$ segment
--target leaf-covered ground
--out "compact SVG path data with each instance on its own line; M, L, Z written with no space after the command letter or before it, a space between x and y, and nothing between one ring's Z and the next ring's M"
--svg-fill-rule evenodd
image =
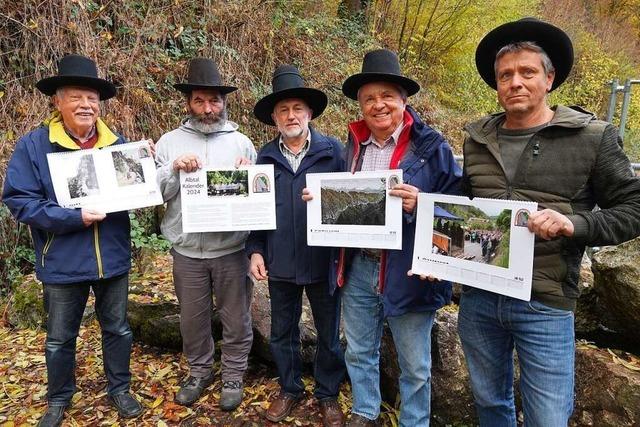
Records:
M146 408L144 414L137 419L126 422L120 421L115 410L109 405L105 390L106 383L101 356L99 325L95 320L81 330L77 345L77 391L73 399L73 406L67 411L64 426L113 425L158 426L173 425L193 426L200 425L235 426L273 425L262 417L269 401L278 391L277 381L271 369L252 359L245 381L245 397L241 406L232 413L223 412L218 407L221 385L219 378L195 405L188 408L176 404L173 400L182 376L187 372L185 359L178 353L171 353L148 347L134 344L131 362L133 392ZM46 408L46 369L43 351L45 332L28 329L16 330L0 327L0 426L34 425ZM313 381L306 377L307 397L294 411L284 424L303 426L322 425L317 404L311 395ZM340 399L343 410L348 411L349 400L344 394L349 392L348 385L344 384ZM216 361L216 371L219 375L219 363Z
M318 406L313 396L313 379L307 375L303 378L306 388L306 397L283 423L275 424L265 419L264 414L271 399L277 395L279 388L274 367L252 357L245 378L245 392L242 405L232 413L221 411L218 406L221 388L219 359L215 364L216 380L199 401L188 409L173 402L181 381L188 371L186 361L180 353L151 347L134 342L131 358L132 383L131 390L146 408L144 414L134 420L122 421L109 403L106 394L100 340L100 328L95 318L82 326L77 343L77 392L74 396L72 407L67 410L63 426L110 426L114 425L159 426L181 425L186 426L274 426L278 425L307 426L322 425ZM44 354L45 330L9 328L0 318L0 427L34 425L46 409L46 368ZM170 256L153 253L146 259L140 260L130 277L130 297L140 302L172 301L176 299L172 285ZM345 414L349 414L351 401L349 383L342 386L339 401ZM397 425L397 410L384 403L382 418L386 424ZM91 316L93 300L90 296L85 315ZM219 358L219 347L215 357Z

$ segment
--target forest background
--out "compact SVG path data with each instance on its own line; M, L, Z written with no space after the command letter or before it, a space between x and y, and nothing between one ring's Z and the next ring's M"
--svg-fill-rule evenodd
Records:
M103 116L107 123L132 141L147 137L155 139L175 127L185 115L184 99L171 85L183 80L189 59L197 55L216 58L225 81L241 89L228 97L229 116L259 147L275 135L274 129L261 124L251 115L255 102L271 90L271 75L277 64L290 63L299 66L309 85L327 92L330 107L313 124L323 132L345 140L347 122L358 117L358 105L341 94L341 85L346 77L359 71L364 52L384 46L399 52L404 73L420 82L423 90L409 100L424 119L448 138L456 153L461 154L464 123L499 109L494 91L488 88L478 76L474 61L475 47L484 34L499 24L532 15L564 28L574 41L575 63L568 81L551 95L551 104L580 105L604 118L612 79L640 78L640 0L511 0L489 1L453 0L325 0L321 1L245 0L212 1L170 0L26 0L18 2L0 2L0 185L17 138L37 126L51 112L50 100L34 89L37 80L56 73L56 60L66 53L80 53L96 59L102 74L119 85L118 96L104 105ZM0 295L8 295L24 273L32 272L33 254L27 228L15 223L4 206L0 207ZM132 213L134 254L139 256L143 249L166 250L168 245L158 235L158 209L145 209ZM624 144L631 161L640 162L640 87L632 97Z

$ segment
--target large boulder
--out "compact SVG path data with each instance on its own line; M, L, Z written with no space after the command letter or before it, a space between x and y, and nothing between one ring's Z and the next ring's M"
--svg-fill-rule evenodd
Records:
M624 336L628 345L624 347L633 351L640 350L640 237L617 246L605 248L593 256L594 288L597 299L598 305L604 314L603 325L610 329L617 331Z
M605 427L640 426L640 360L628 354L598 348L592 345L578 345L576 356L576 396L575 409L571 422L571 426L600 426Z

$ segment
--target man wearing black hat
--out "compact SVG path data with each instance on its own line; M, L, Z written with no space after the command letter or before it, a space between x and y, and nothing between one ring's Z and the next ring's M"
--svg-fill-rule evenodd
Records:
M486 83L495 89L504 112L486 117L465 127L468 134L464 146L464 188L469 196L536 201L541 209L528 217L528 229L536 235L533 268L533 283L531 301L527 302L473 288L466 288L461 298L459 317L459 331L468 367L481 426L517 426L513 392L513 350L517 351L521 374L520 388L523 405L525 426L566 426L573 410L574 380L574 312L579 294L578 282L580 263L586 246L617 244L640 235L640 181L632 172L630 164L619 144L615 127L576 107L548 106L547 95L567 78L573 62L573 50L570 38L559 28L536 19L528 18L499 26L485 36L476 50L476 62L479 73Z
M349 133L346 151L346 169L352 172L399 168L403 170L403 184L396 184L389 194L402 198L403 216L402 249L397 251L365 250L340 250L331 282L333 289L340 286L347 348L345 359L352 386L353 404L349 426L376 426L381 404L379 365L381 335L385 318L392 332L400 366L400 426L423 426L429 424L430 408L431 330L436 310L448 302L451 296L451 283L438 281L426 286L416 277L408 277L413 251L415 228L415 210L418 191L448 193L458 193L461 174L450 147L441 135L425 124L407 103L407 97L419 92L419 84L401 74L397 54L381 48L367 53L363 61L362 72L351 76L343 82L342 91L346 96L359 102L363 119L349 124Z
M271 305L271 324L270 345L278 371L281 390L265 414L268 420L278 422L286 418L294 406L304 395L299 325L302 307L302 295L305 290L311 307L317 334L317 345L314 370L316 385L314 394L319 402L324 426L343 426L343 414L337 402L339 387L345 376L343 354L339 341L340 308L338 295L330 292L328 282L330 248L309 247L306 242L307 213L305 204L300 197L305 186L307 173L343 171L342 146L336 139L325 136L309 125L311 120L321 115L327 104L327 97L321 90L305 87L298 69L290 65L282 65L275 70L272 82L273 92L258 101L254 109L255 116L263 123L277 127L279 135L260 150L257 164L273 164L275 172L277 230L252 232L247 245L247 254L251 257L250 271L256 280L268 280Z
M192 172L205 166L230 168L255 161L256 151L251 141L237 130L238 125L227 119L227 95L238 88L223 84L215 62L206 58L195 58L190 61L187 82L174 85L185 97L189 115L178 128L163 135L157 145L158 181L167 207L161 226L162 233L172 244L174 286L180 305L180 322L184 353L190 366L190 372L176 395L176 402L188 406L197 401L202 393L213 381L213 366L214 344L211 328L212 292L216 299L216 306L223 328L221 409L231 411L241 404L243 387L242 382L252 342L251 315L252 283L248 276L248 267L244 247L248 232L183 233L182 228L181 197L179 171Z
M104 367L108 382L107 391L111 402L122 417L137 417L143 409L129 392L131 374L129 369L132 335L126 318L130 253L129 219L127 211L106 214L86 209L69 209L58 206L47 161L47 153L103 147L126 142L123 137L112 132L100 118L100 102L113 97L117 90L111 82L98 78L96 65L91 59L77 55L67 55L58 62L58 75L40 80L35 86L44 94L52 97L56 110L43 124L20 139L8 165L2 198L18 221L29 225L36 253L36 276L44 284L44 303L47 316L47 335L45 345L48 385L48 409L39 422L39 426L59 426L75 392L75 346L84 310L91 288L95 296L96 313L101 327Z

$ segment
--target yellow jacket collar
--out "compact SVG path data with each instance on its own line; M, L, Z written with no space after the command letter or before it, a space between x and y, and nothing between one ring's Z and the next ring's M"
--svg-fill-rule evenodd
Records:
M49 127L49 141L52 143L56 143L65 148L73 150L81 149L80 148L65 131L61 115L59 111L55 111L48 119L44 121L44 125ZM107 126L99 117L96 123L96 131L98 135L98 139L94 147L95 148L100 148L111 145L119 139Z

